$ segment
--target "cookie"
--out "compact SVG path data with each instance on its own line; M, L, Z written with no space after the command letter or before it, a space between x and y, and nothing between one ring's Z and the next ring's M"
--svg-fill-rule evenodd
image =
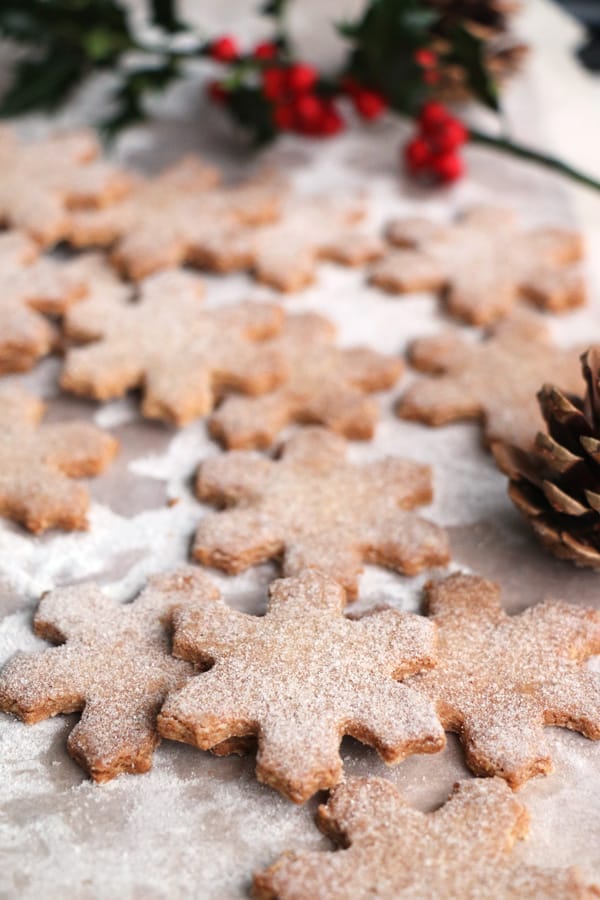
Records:
M544 726L557 726L573 729L594 740L600 739L600 675L587 670L584 663L591 656L600 652L600 611L548 600L511 617L502 610L498 586L480 577L456 574L440 582L428 583L426 590L426 608L438 629L438 664L434 673L414 679L414 686L436 705L445 730L457 732L464 747L468 764L477 775L500 775L515 789L532 777L552 771L552 760L544 735Z
M86 528L89 496L87 489L71 480L100 474L112 460L118 448L117 441L107 433L86 422L75 422L39 425L45 408L39 399L18 388L3 388L0 392L0 515L22 524L29 530L36 533L55 527L71 530Z
M67 745L69 753L95 782L107 782L123 772L142 773L151 769L153 752L159 741L155 718L168 691L180 687L193 672L192 666L172 656L170 650L170 625L174 611L194 601L218 597L218 589L200 570L189 568L175 573L151 577L147 586L132 603L116 604L92 583L53 590L42 598L34 619L34 629L37 635L60 645L40 653L18 654L9 661L0 674L0 708L31 724L58 714L81 712L80 720L70 733Z
M202 518L196 534L192 552L196 561L234 573L269 559L281 558L284 575L295 575L305 568L316 568L336 579L352 598L356 596L358 578L364 560L412 575L429 566L444 565L450 556L444 530L407 510L430 501L432 494L430 467L394 457L359 465L346 460L346 441L323 428L306 428L286 442L277 461L246 451L231 451L201 463L195 487L200 500L234 507Z
M38 258L38 246L23 232L7 231L0 234L0 374L30 370L38 359L50 352L56 340L56 331L51 322L44 314L60 315L86 292L85 279L77 274L72 264L50 258Z
M205 268L221 272L246 269L252 272L258 281L282 292L292 292L302 290L316 279L318 260L329 260L348 266L360 266L381 256L384 248L382 242L360 229L359 224L366 214L363 200L348 201L328 196L310 196L303 198L297 196L292 198L283 206L280 219L272 224L261 227L241 229L229 235L216 234L206 243L202 262Z
M551 380L567 392L578 391L581 379L578 348L562 348L552 345L548 329L539 316L522 313L496 325L483 340L473 343L463 340L458 331L448 331L434 337L419 339L411 345L410 361L416 368L433 373L435 377L416 380L400 400L396 411L400 417L438 426L461 420L482 420L485 442L489 445L497 441L528 449L532 446L537 432L545 428L535 395L545 381Z
M72 131L32 142L22 140L14 129L3 125L0 129L0 170L2 174L0 185L0 223L25 231L41 245L48 246L67 238L71 231L71 219L73 208L103 206L115 201L129 191L131 178L114 166L98 159L100 152L99 144L93 132L85 130Z
M230 396L212 416L210 422L210 433L229 448L268 448L283 428L292 423L311 423L324 425L348 438L367 440L372 437L378 417L378 405L367 393L392 387L402 372L401 359L382 355L364 346L340 348L333 344L335 329L331 322L312 312L288 317L280 334L269 345L279 350L288 362L289 374L285 382L274 391L257 398Z
M393 610L377 611L360 620L350 620L341 613L345 602L344 589L327 575L307 570L296 577L272 583L266 616L259 617L243 614L208 596L174 616L173 652L200 667L213 666L208 672L198 675L167 698L158 719L161 736L209 749L227 739L258 736L257 777L299 804L320 790L334 786L343 775L339 747L345 733L375 748L383 760L392 765L412 753L439 751L444 745L444 736L432 706L398 681L433 665L434 630L425 618Z
M187 156L155 177L138 179L130 194L120 203L103 210L85 211L72 218L71 242L80 247L113 245L111 260L128 277L138 280L162 269L174 267L185 263L202 264L205 241L213 241L218 234L224 240L246 226L272 220L278 216L283 186L279 179L264 177L235 186L216 187L221 175L195 156Z
M114 292L100 292L89 302L84 302L66 319L65 328L69 337L89 341L85 346L73 348L67 353L61 378L61 386L70 392L99 400L106 400L124 395L129 389L142 388L142 414L181 426L211 411L218 397L230 390L256 394L274 388L286 375L286 365L280 354L263 346L260 341L273 335L282 327L283 313L280 306L249 302L206 310L201 299L203 287L199 279L184 271L162 272L143 282L134 303L121 297L117 284Z
M317 812L317 825L340 849L336 852L309 851L285 853L272 867L255 875L252 895L257 900L396 900L400 898L415 900L526 900L589 900L600 895L600 889L585 884L575 869L547 869L523 864L518 858L510 859L514 843L527 835L530 820L526 809L500 780L458 782L445 805L428 814L409 806L395 786L382 778L354 778L338 786Z
M561 312L583 304L586 299L585 281L576 263L585 255L580 233L560 228L544 227L524 231L519 228L513 212L491 207L480 207L469 211L452 225L437 225L422 218L402 219L391 222L387 230L387 238L401 249L393 249L377 263L371 274L372 283L392 293L402 293L425 290L443 292L449 314L472 324L486 325L508 316L520 297L547 311Z

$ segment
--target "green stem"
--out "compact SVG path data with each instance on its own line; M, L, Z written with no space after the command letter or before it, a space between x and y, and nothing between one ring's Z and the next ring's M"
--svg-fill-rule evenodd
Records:
M535 162L540 165L559 173L581 184L596 190L600 192L600 181L572 167L555 157L547 155L502 137L495 137L475 129L470 129L470 138L473 142L493 147L520 158Z

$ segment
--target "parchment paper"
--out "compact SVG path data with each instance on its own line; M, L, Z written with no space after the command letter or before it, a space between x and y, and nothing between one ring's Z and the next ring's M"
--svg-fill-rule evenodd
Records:
M160 745L152 772L95 787L65 753L66 737L76 718L62 717L30 727L4 715L0 720L0 898L202 898L224 900L246 896L252 872L272 862L283 849L329 847L312 823L318 797L300 809L254 780L254 759L220 758L169 741ZM93 503L90 531L84 534L53 533L38 539L3 521L0 528L0 663L17 651L44 647L32 634L29 621L40 593L56 585L94 579L119 600L133 597L148 574L185 562L194 525L208 510L193 499L189 481L199 461L218 452L201 421L179 432L140 420L133 398L100 406L59 395L56 382L60 362L48 359L29 374L14 379L44 394L53 421L80 416L112 429L123 445L119 459L106 475L90 482ZM578 223L585 231L591 250L590 280L595 289L591 306L581 312L552 320L558 342L600 339L596 250L600 249L597 200L573 195L553 176L482 150L468 150L469 177L453 190L430 193L407 185L398 174L396 149L408 132L387 120L326 143L286 138L259 161L281 165L302 190L367 190L374 231L391 215L417 212L443 218L473 201L513 204L526 222ZM552 560L538 547L505 495L505 480L482 449L476 425L456 425L436 430L400 421L391 414L394 398L411 380L408 374L396 390L381 397L382 419L373 443L352 445L351 457L364 460L392 453L431 463L435 472L435 501L425 513L450 529L454 568L472 570L500 581L508 609L516 611L549 595L600 606L600 576ZM531 836L515 850L520 860L550 866L578 864L589 877L600 881L600 745L560 729L548 729L556 773L528 783L520 793L532 812ZM317 285L284 302L288 310L316 309L338 322L341 343L365 342L382 351L401 354L410 338L438 331L445 323L438 303L429 295L393 298L365 286L364 273L323 264ZM542 0L530 4L522 23L523 35L540 46L533 67L511 87L505 102L514 131L563 149L565 136L556 123L562 113L549 105L548 96L594 97L593 87L568 60L567 49L577 38L577 30ZM156 125L124 137L114 153L122 160L150 171L193 148L235 174L256 164L215 111L206 108L195 78L165 96ZM349 739L341 747L347 775L380 774L393 781L419 809L432 809L444 800L456 778L470 777L453 737L439 756L414 757L388 770L371 750ZM363 575L358 609L379 601L416 611L424 578L406 579L370 566ZM244 611L261 613L275 568L267 564L235 578L215 575L229 603ZM217 5L208 1L187 4L201 22L233 30L249 41L261 35L261 24L246 13L253 3L237 0ZM300 3L293 22L301 38L325 33L318 23L359 7L359 3ZM238 275L222 279L207 276L209 302L276 296ZM94 118L101 104L106 84L100 82L80 96L58 120L62 124ZM599 143L598 101L594 110L586 99L578 136L584 156L590 156L589 141ZM330 50L318 37L307 42L308 55L327 57ZM52 123L33 118L25 125L32 133L45 131Z

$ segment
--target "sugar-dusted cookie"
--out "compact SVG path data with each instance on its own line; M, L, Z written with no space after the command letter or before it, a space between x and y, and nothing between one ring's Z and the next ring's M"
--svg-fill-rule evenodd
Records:
M558 347L552 344L548 330L539 316L522 313L496 325L484 340L474 343L462 339L459 332L449 330L439 335L416 340L409 351L413 366L436 376L417 380L400 399L397 410L399 416L437 426L460 420L473 419L482 420L486 444L500 441L524 448L531 447L538 431L545 429L536 398L537 392L545 381L551 380L567 392L578 391L580 383L579 349Z
M459 782L443 807L427 814L410 807L392 783L380 778L353 778L334 789L326 805L318 807L317 826L341 848L336 852L306 851L285 853L274 865L254 876L253 893L255 900L430 900L589 900L600 895L600 889L585 884L575 869L541 869L510 858L514 842L527 836L529 819L527 811L501 780Z
M425 618L389 609L375 612L357 621L346 618L342 612L345 602L344 589L329 577L309 569L296 577L273 582L266 616L258 617L235 611L208 595L174 615L173 653L202 667L213 666L168 696L158 719L161 735L209 749L228 739L258 736L257 777L300 804L319 790L334 786L343 775L339 746L344 733L374 747L385 762L394 763L413 753L439 751L444 745L444 736L432 706L399 680L433 665L434 631Z
M355 597L363 561L379 564L411 576L426 567L445 564L450 556L444 530L408 511L432 498L430 467L394 457L359 465L346 460L347 443L340 437L317 426L299 432L284 445L280 460L272 460L248 451L231 451L201 463L195 487L201 500L234 507L202 518L196 534L192 555L198 561L234 573L265 560L282 557L284 575L295 575L307 567L319 569L342 584L350 597Z
M350 200L327 196L290 197L282 208L280 220L259 228L248 228L226 235L216 232L206 244L202 261L206 268L224 272L240 269L250 269L259 281L283 292L291 292L300 290L315 281L318 260L331 260L347 266L359 266L378 258L384 250L382 242L359 227L366 212L363 200Z
M204 260L204 246L220 236L225 242L240 229L274 219L278 216L284 186L278 178L265 176L233 186L217 186L220 174L197 157L188 156L156 176L144 179L138 178L131 192L121 202L103 210L85 211L73 216L71 239L76 246L113 245L111 259L125 274L134 279L141 279L161 269L173 267L183 263L202 264Z
M217 396L228 390L257 394L275 387L288 371L280 352L262 346L260 341L277 333L283 323L283 311L276 305L249 302L211 309L202 304L202 283L192 273L173 271L159 274L144 281L135 302L129 302L117 285L105 292L101 291L67 318L65 327L68 336L92 342L70 350L67 354L61 379L61 386L71 392L101 400L121 396L131 388L143 388L142 415L182 425L211 411Z
M469 766L477 774L502 776L514 789L536 775L551 772L552 762L544 736L544 726L568 727L596 740L600 739L600 675L587 670L584 664L588 657L600 652L600 611L548 600L511 617L502 610L498 586L480 577L456 574L442 581L429 583L426 589L426 608L438 628L438 664L434 673L415 679L414 685L435 703L446 730L457 732L464 746Z
M0 233L0 373L25 371L31 368L39 358L50 352L56 337L55 330L50 321L43 314L60 315L86 292L86 281L72 264L50 258L38 258L38 247L24 232L7 231Z
M560 312L582 304L586 298L585 284L579 268L574 265L584 254L581 234L552 226L525 231L518 228L514 215L510 210L481 207L469 211L456 223L443 226L420 218L396 220L389 225L387 232L388 239L400 248L392 250L377 263L371 274L371 282L395 294L423 290L444 291L447 309L453 315L467 322L482 325L497 321L510 313L516 301L521 297L546 310Z
M389 388L396 382L402 370L401 359L383 355L365 346L341 348L333 344L335 329L331 322L315 313L306 313L288 317L281 333L269 343L282 353L289 365L289 377L276 390L257 398L230 396L213 415L210 421L210 432L229 448L262 448L270 446L283 428L292 422L323 424L349 438L368 440L372 437L378 417L378 405L367 393Z
M51 319L65 314L84 298L86 311L97 305L100 297L103 309L108 299L108 293L124 301L131 293L130 288L119 279L99 254L86 254L67 260L49 256L40 257L38 245L23 232L11 230L0 233L0 373L25 371L31 368L37 360L52 350L56 343L58 335Z
M114 166L98 160L100 149L97 139L91 131L79 130L32 142L23 141L10 126L1 126L0 134L0 223L24 230L41 244L47 246L66 238L71 230L71 215L74 207L106 205L122 196L130 187L130 178Z
M45 408L39 399L18 388L0 389L0 515L21 523L29 530L37 533L56 526L68 530L86 528L89 496L85 487L70 480L100 474L112 460L118 448L117 441L107 433L86 422L75 422L39 425Z
M174 573L152 577L144 591L131 603L119 604L110 599L93 583L54 590L43 597L34 619L34 630L39 636L61 645L38 653L18 654L9 661L0 674L0 709L14 714L29 724L62 713L81 712L81 720L70 733L67 746L70 754L96 782L106 782L123 772L140 773L150 770L154 750L159 740L155 718L167 691L181 686L193 670L189 664L171 655L170 629L173 612L191 602L218 596L218 590L205 574L190 567Z

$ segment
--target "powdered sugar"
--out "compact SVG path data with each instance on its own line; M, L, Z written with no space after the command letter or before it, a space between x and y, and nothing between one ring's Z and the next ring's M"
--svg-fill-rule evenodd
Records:
M358 578L363 562L368 561L410 575L449 561L446 536L443 530L410 511L432 497L429 468L394 456L359 465L346 462L346 441L324 428L306 428L287 441L277 462L246 451L233 451L205 462L199 469L196 485L199 498L232 508L203 519L194 536L193 556L198 561L234 573L262 561L282 557L284 574L295 575L306 567L317 568L337 579L352 598L358 594Z
M73 721L56 719L30 727L3 716L0 722L0 777L2 796L0 823L0 893L29 900L43 895L54 900L69 894L85 900L200 897L212 900L246 897L251 871L269 866L284 849L324 849L330 845L311 824L316 803L298 808L254 780L254 757L217 759L197 749L165 741L156 752L153 772L98 787L88 782L63 748ZM156 427L139 421L136 398L100 406L96 423L108 429L128 421L145 447L133 461L116 460L129 479L155 478L178 503L174 507L150 508L129 518L94 503L88 533L32 538L8 523L0 522L0 564L13 609L16 596L27 609L0 623L3 655L43 646L30 632L31 607L41 592L61 584L98 578L113 598L131 599L150 572L165 570L186 561L193 529L208 511L191 497L190 480L199 461L218 452L201 422L168 436ZM459 526L476 569L503 564L500 576L518 580L521 603L536 601L551 569L553 595L576 602L582 589L595 602L589 576L565 565L549 564L514 516L505 495L505 479L481 448L477 426L453 425L434 430L393 418L393 402L412 377L408 372L399 388L380 397L382 418L373 443L350 446L350 459L364 461L395 455L434 465L435 500L422 513L440 525ZM563 193L548 174L474 147L468 151L471 176L450 192L432 193L409 188L398 181L396 148L408 133L404 126L386 120L325 145L284 137L270 156L305 191L368 189L368 229L376 230L391 217L421 213L445 223L455 211L475 203L501 201L518 209L524 224L570 224ZM600 745L574 734L546 729L556 773L528 783L518 795L532 811L531 837L515 848L516 859L543 866L580 864L590 877L600 878L600 787ZM341 344L366 343L382 353L400 354L410 339L438 332L444 324L433 296L389 298L364 284L365 272L322 263L317 284L284 302L287 310L316 310L338 323ZM195 114L199 86L193 81L168 95L168 117L151 130L134 129L116 146L122 158L137 158L157 168L157 161L174 161L185 147L196 149L205 141L222 163L225 141L214 136L222 114L204 109ZM385 767L371 750L346 740L341 749L347 774L376 774L395 782L419 809L429 810L443 802L455 780L468 774L452 735L446 751L424 758L412 757L393 769ZM361 581L360 609L381 601L415 611L427 573L411 579L368 565ZM229 604L253 613L263 612L267 584L276 569L266 564L237 577L215 575ZM249 296L272 301L274 293L256 289L244 275L204 277L211 303L236 302ZM566 346L600 333L598 307L592 306L551 325L556 342ZM514 122L527 125L527 138L537 139L535 87L525 80L506 98ZM47 398L55 395L59 362L50 359L27 376L16 379ZM97 94L85 92L78 115L98 109ZM202 21L217 20L220 13L215 4L202 4ZM229 20L248 5L232 1L223 7ZM237 151L225 163L238 174L242 154ZM54 420L66 412L62 400L52 400ZM244 34L259 37L262 21ZM292 12L307 19L304 3ZM316 27L310 20L311 51Z

